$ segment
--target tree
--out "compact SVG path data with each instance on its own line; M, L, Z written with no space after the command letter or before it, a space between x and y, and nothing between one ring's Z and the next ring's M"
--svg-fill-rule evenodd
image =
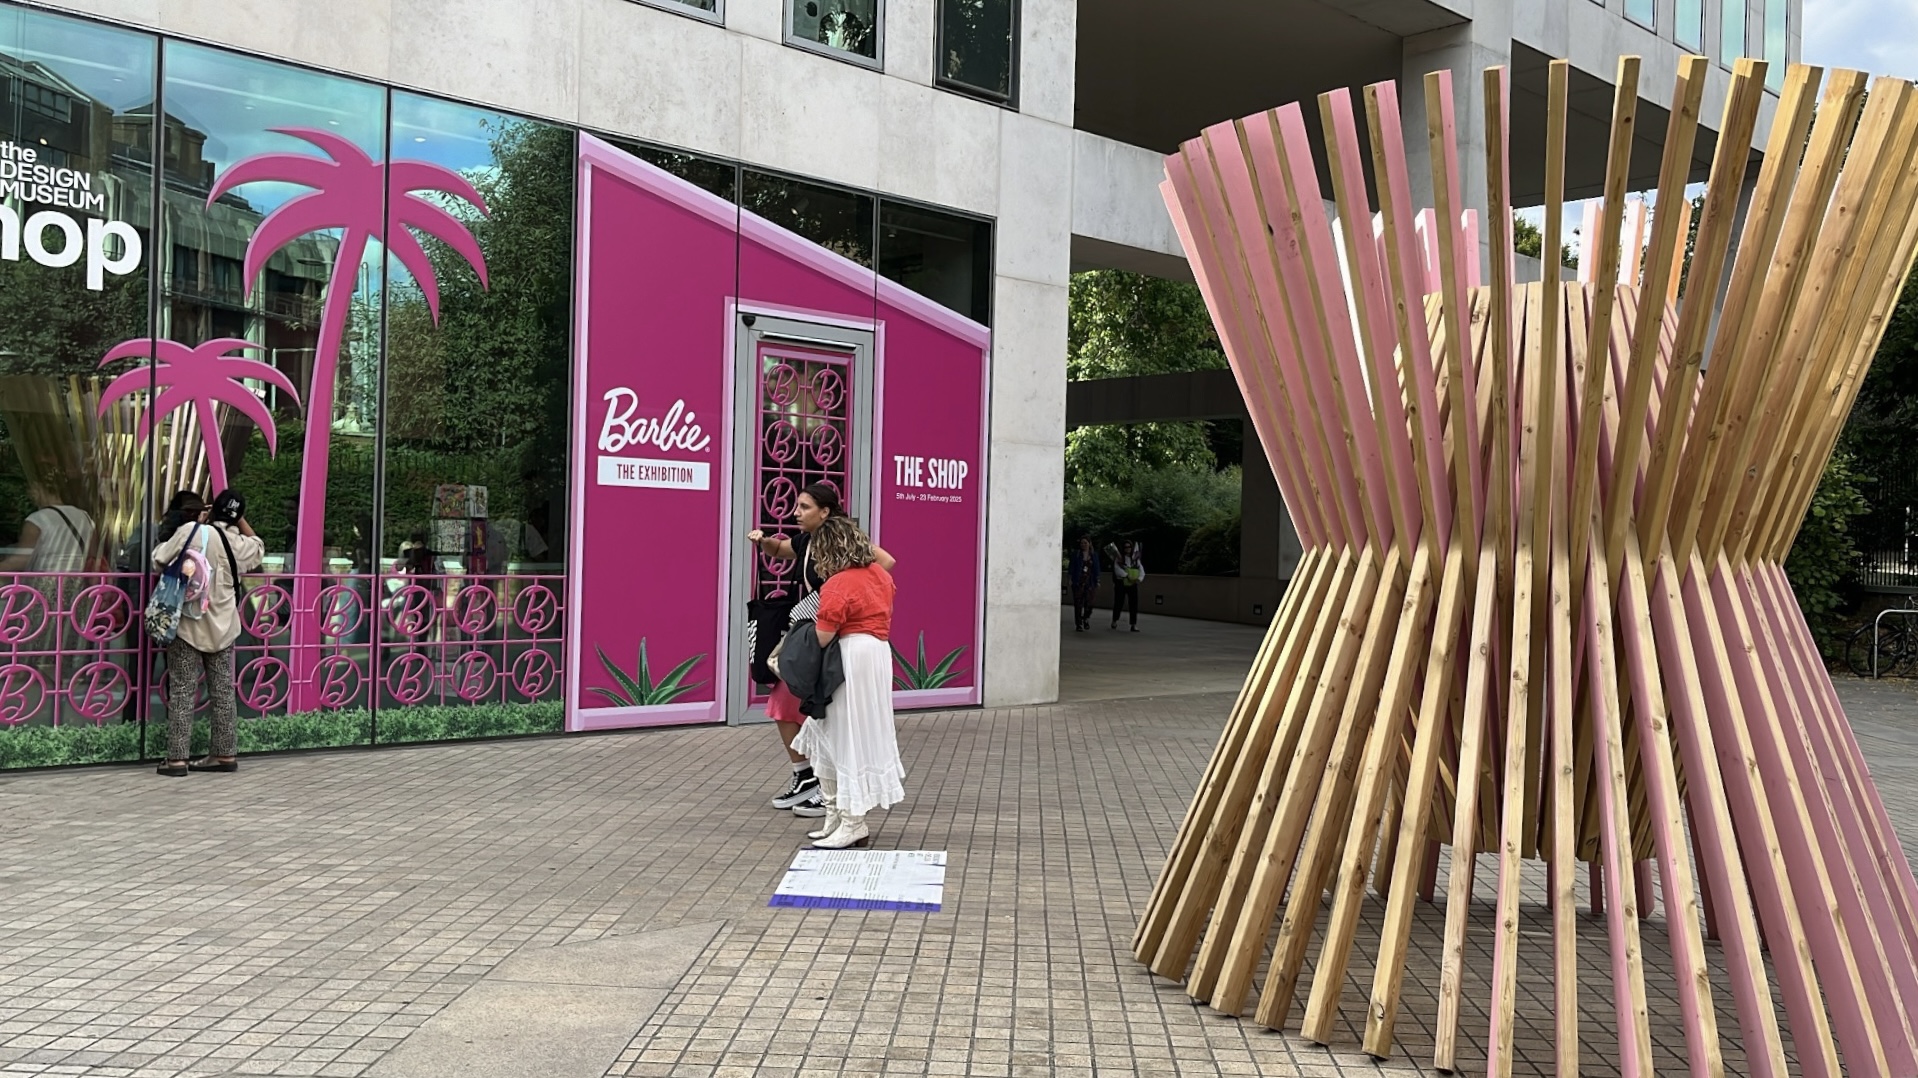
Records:
M1197 286L1122 271L1102 270L1074 275L1069 300L1068 379L1073 381L1225 368L1226 360ZM1223 464L1237 464L1237 456L1222 461L1213 444L1230 436L1214 430L1220 425L1204 422L1154 422L1114 426L1087 426L1068 432L1066 464L1068 487L1089 483L1124 484L1139 468L1158 469L1180 467L1209 471Z
M1543 236L1541 230L1525 218L1514 212L1513 221L1514 249L1516 253L1534 258L1542 258ZM1561 244L1561 265L1576 268L1577 258L1569 244Z

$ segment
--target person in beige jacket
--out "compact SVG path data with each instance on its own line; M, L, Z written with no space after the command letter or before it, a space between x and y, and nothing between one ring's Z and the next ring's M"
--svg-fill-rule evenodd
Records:
M167 645L168 717L167 758L156 772L175 778L193 771L238 771L236 704L232 657L242 627L237 576L260 568L265 547L244 517L245 500L231 489L218 494L200 521L188 521L152 552L153 566L164 570L189 542L202 552L209 570L207 610L199 617L180 619L177 638ZM211 712L212 739L210 755L198 760L188 760L196 689L204 673Z

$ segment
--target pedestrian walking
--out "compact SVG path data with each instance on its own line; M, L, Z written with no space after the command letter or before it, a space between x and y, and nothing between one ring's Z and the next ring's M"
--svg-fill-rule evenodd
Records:
M1090 628L1101 571L1100 557L1089 536L1082 535L1071 555L1069 574L1075 613L1075 631L1086 631Z
M811 547L813 536L826 521L845 514L837 489L823 482L805 486L796 499L794 518L799 533L790 537L768 534L756 528L745 537L760 555L798 562L799 598L787 625L814 615L825 578L819 571ZM781 682L772 689L766 706L790 761L791 779L783 791L770 800L771 808L791 810L797 816L816 818L827 815L813 765L793 744L807 718L801 713L798 698ZM892 556L874 545L875 563L888 572L896 564Z
M889 639L896 584L879 562L879 552L852 518L839 515L826 520L813 536L812 558L825 579L814 629L822 647L837 645L845 680L828 705L824 719L806 723L793 744L814 762L827 813L823 828L810 833L815 848L836 849L867 845L870 833L865 817L872 809L889 807L903 800L905 771L898 750L891 694L893 659Z
M1122 612L1130 611L1130 631L1138 633L1139 586L1145 576L1139 549L1134 540L1125 540L1121 545L1117 556L1112 566L1114 585L1112 629L1117 631Z
M190 546L204 555L206 574L206 610L198 616L181 618L176 637L167 646L167 756L156 772L167 777L183 777L190 771L238 771L236 702L232 660L233 649L241 630L240 577L262 565L264 545L245 518L245 501L239 494L229 489L216 495L210 508L198 518L183 524L152 553L153 566L163 569ZM197 760L188 760L194 719L193 708L201 675L205 678L211 714L212 739L210 755Z

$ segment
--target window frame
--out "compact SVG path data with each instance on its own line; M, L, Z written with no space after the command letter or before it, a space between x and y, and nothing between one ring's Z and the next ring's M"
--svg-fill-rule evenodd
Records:
M944 13L946 5L953 0L937 0L934 5L935 29L934 87L1017 111L1019 104L1022 16L1022 0L1010 0L1012 12L1009 47L1009 92L1003 96L991 91L949 78L943 74L943 59L946 54L944 35L945 25Z
M709 12L683 0L633 0L638 4L651 8L685 16L701 22L723 27L725 23L725 0L715 0L715 9Z
M1649 0L1651 7L1650 17L1646 20L1640 20L1631 13L1632 0L1626 0L1621 12L1628 23L1651 31L1656 35L1659 12L1659 0Z
M804 0L783 0L782 39L784 45L874 71L884 72L886 17L886 0L875 0L874 56L869 57L830 46L798 35L794 28L794 5Z

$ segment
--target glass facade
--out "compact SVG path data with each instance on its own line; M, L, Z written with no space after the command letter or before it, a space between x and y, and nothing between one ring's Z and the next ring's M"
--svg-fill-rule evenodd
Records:
M939 0L938 74L938 85L1009 104L1016 94L1018 0Z
M243 752L557 731L562 728L573 358L576 131L542 122L93 22L0 4L0 284L0 768L152 758L164 745L165 658L139 628L163 508L176 491L239 490L268 553L248 585L235 657ZM990 307L991 223L674 150L626 143L635 155L982 322Z
M880 66L883 34L883 0L786 0L786 30L788 42L833 56L870 66Z
M1787 62L1788 14L1788 0L1761 0L1764 4L1763 31L1763 55L1768 64L1766 85L1773 90L1781 90Z
M724 17L722 0L638 0L646 5L690 15L714 22L722 22Z
M1675 11L1674 40L1682 47L1696 51L1703 48L1704 10L1704 0L1676 0Z
M1719 56L1721 63L1730 66L1737 60L1747 55L1746 46L1746 23L1747 15L1746 0L1722 0Z

